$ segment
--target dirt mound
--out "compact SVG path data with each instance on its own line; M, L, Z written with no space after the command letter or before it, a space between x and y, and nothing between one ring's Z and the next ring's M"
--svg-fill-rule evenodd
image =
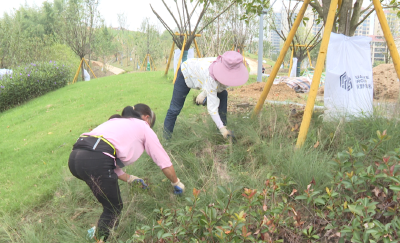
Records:
M382 64L373 68L374 95L374 99L393 100L397 100L399 96L399 85L397 74L393 64Z
M285 101L289 100L293 102L297 102L304 103L304 100L302 96L289 87L285 83L276 84L272 85L271 89L267 97L268 100L274 100ZM249 85L243 86L239 88L229 91L229 95L240 98L248 98L250 102L257 102L266 83L264 82L258 82Z

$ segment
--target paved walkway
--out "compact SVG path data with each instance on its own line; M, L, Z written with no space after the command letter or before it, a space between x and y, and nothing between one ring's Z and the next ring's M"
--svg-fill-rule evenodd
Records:
M125 70L118 68L108 64L106 64L105 67L107 70L115 74L116 75L120 74L125 72ZM92 64L98 66L102 67L105 65L101 62L97 61L92 61Z

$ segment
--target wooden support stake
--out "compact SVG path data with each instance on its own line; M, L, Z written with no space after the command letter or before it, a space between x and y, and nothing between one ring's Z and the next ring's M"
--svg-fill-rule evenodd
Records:
M307 53L310 65L311 68L313 68L312 65L310 54L309 50L307 48Z
M302 21L304 14L310 2L310 0L304 0L303 4L290 31L286 40L282 48L278 58L270 74L258 101L254 110L252 117L254 117L259 114L260 111L270 90L274 80L277 74L291 43L296 32L299 26Z
M83 58L83 59L89 68L95 78L97 78L90 66L86 60L86 59Z
M166 71L165 69L165 74L163 75L167 75L168 73L168 72L170 65L174 50L175 42L173 42L169 57L167 64Z
M72 83L75 83L79 74L79 72L81 68L83 60L84 59L82 59L78 67L77 71L75 75Z
M292 66L293 68L293 63L294 49L295 48L293 45L292 50L292 51L290 59L290 65L288 73L288 77L290 77Z
M177 66L174 77L173 82L174 84L177 76L178 69L179 70L183 55L184 49L185 49L186 39L186 35L185 35L183 43L182 48L179 59L177 65Z
M319 52L311 85L302 121L300 128L298 137L296 145L296 149L297 148L301 147L304 143L307 136L308 131L313 111L316 98L325 61L332 28L333 26L335 15L338 3L338 0L331 0L330 6L328 14L326 23L324 29L323 37L321 42L321 46Z
M381 26L385 39L387 43L387 46L390 52L397 75L400 80L400 57L391 32L389 27L380 2L379 0L373 0L374 7Z
M202 58L201 53L200 53L198 45L196 39L194 39L194 42L198 57L198 58Z

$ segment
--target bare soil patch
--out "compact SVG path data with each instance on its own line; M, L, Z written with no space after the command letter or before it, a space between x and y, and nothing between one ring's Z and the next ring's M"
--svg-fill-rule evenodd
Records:
M263 90L266 83L264 82L257 82L259 83L254 83L237 88L232 88L228 90L229 94L228 107L228 112L232 113L241 112L245 112L252 109L256 104ZM302 104L306 104L306 98L307 94L297 93L292 89L285 83L273 84L267 97L267 100L280 101L288 101Z
M374 95L374 100L385 100L390 102L394 102L398 99L399 95L399 86L400 84L393 64L382 64L373 68Z

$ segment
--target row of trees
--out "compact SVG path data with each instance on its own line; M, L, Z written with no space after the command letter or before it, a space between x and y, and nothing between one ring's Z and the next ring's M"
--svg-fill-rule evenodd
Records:
M153 59L163 61L170 47L171 41L168 35L161 33L160 28L153 24L148 19L144 19L139 31L129 31L127 21L123 13L118 15L119 28L113 28L106 26L98 10L99 0L54 0L54 2L44 2L40 7L24 5L10 13L5 13L0 20L0 68L11 68L24 63L51 60L59 52L61 47L67 53L71 63L78 65L78 59L85 57L89 59L98 59L107 63L125 58L134 60L139 63L147 53L151 54Z
M135 65L142 62L145 55L149 54L157 61L166 61L172 39L178 48L182 47L184 37L174 36L175 32L186 33L188 38L185 50L189 49L194 39L194 34L203 34L198 40L203 56L215 56L232 49L248 50L254 53L257 49L259 14L262 9L269 9L270 0L191 0L173 1L159 0L164 4L156 6L166 8L175 21L176 28L170 27L164 20L167 16L159 16L157 8L152 10L165 28L162 33L161 28L151 23L149 19L144 19L139 31L128 31L129 25L124 14L118 14L119 29L116 30L106 26L98 11L99 0L54 0L54 2L45 2L39 7L22 6L10 14L5 14L0 20L0 67L11 67L21 63L45 60L52 57L54 45L68 47L75 55L76 60L84 57L99 59L106 63L123 59L134 60ZM333 31L346 34L352 36L357 26L361 24L374 10L373 8L361 8L362 0L349 1L343 0L337 14ZM306 49L313 49L320 41L320 34L310 34L309 17L304 17L305 26L300 28L293 42L306 44L306 47L296 49L295 55L299 60L299 64L307 55ZM326 20L330 0L317 1L312 0L310 5L312 10L313 20L313 25L324 24ZM287 15L281 20L290 29L296 16L296 12L302 2L281 1ZM272 13L266 17L267 29L274 29L281 38L285 41L287 32L279 31L274 22L274 17ZM384 5L387 9L400 6L398 0L392 0ZM265 42L264 54L269 54L271 49L271 43ZM364 13L364 17L359 17Z

